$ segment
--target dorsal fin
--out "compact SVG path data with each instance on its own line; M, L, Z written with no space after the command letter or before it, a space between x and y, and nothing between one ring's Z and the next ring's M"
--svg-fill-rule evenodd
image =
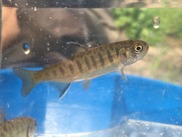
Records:
M88 51L89 49L89 47L83 45L77 42L74 42L70 41L72 42L67 42L66 45L67 45L65 51L65 53L71 57L81 52Z
M83 49L84 50L88 50L88 47L85 46L77 42L74 42L70 41L72 42L68 42L65 44L72 46L77 46Z

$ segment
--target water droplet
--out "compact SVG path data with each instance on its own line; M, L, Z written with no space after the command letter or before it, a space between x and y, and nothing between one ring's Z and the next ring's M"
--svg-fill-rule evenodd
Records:
M47 47L47 51L50 51L50 47Z
M10 108L10 104L8 102L7 104L7 108Z
M30 52L30 45L26 42L24 42L22 46L23 49L25 54L29 54Z
M47 42L47 46L50 46L50 44L51 43Z
M37 8L36 7L32 8L35 10L33 11L37 11Z
M7 0L8 2L12 4L13 3L12 0Z
M156 30L157 29L160 27L160 17L156 16L154 17L153 18L153 26Z
M59 6L59 2L55 2L56 5Z
M18 7L18 4L15 3L14 5L17 7Z
M91 48L93 46L90 44L88 44L88 48Z

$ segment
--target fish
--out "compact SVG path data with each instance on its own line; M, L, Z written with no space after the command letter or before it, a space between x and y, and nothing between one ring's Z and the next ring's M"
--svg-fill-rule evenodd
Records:
M56 63L49 66L42 70L37 71L33 71L25 69L18 67L14 67L13 70L14 74L18 76L23 82L22 86L21 91L22 96L27 96L35 86L40 83L45 81L49 81L59 90L60 94L59 98L62 98L67 92L70 86L70 83L78 81L85 81L85 87L88 87L91 79L101 76L114 71L121 73L124 78L124 70L123 72L124 67L134 63L139 60L143 58L148 52L149 46L145 41L139 40L126 40L94 47L89 48L77 53L68 59L61 59Z
M23 117L25 116L21 117L15 118L11 120L6 120L5 117L4 113L2 110L0 113L0 137L33 137L36 131L36 122L34 119L27 117Z

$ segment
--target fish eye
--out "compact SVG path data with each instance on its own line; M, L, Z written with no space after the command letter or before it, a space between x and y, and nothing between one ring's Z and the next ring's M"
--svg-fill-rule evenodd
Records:
M140 53L142 51L143 47L143 46L139 44L135 44L134 47L135 54L136 53Z

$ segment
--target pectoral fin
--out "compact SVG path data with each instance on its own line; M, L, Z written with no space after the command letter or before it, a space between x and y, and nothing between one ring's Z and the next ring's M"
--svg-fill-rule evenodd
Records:
M126 80L127 80L127 79L124 73L124 66L125 68L124 64L122 64L120 70L119 70L121 74L123 79Z
M88 48L81 44L77 42L67 42L66 44L65 53L67 53L69 55L73 56L79 53L80 52L90 50Z
M121 70L121 73L122 77L125 78L124 69L125 66L123 65L121 68L120 72Z
M122 48L122 50L121 48L118 54L119 57L122 64L124 64L126 62L127 58L127 54L126 49Z
M70 83L54 82L49 82L51 85L52 86L54 87L60 92L59 99L62 99L66 94L70 86Z

